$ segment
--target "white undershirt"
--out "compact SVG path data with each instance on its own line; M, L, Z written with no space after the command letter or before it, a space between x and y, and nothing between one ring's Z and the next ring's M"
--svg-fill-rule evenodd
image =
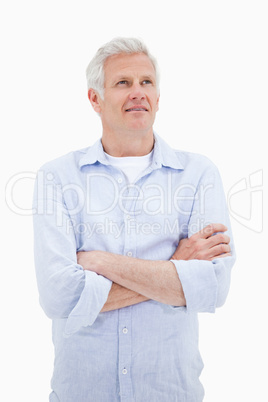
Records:
M148 167L149 167L152 161L153 154L153 150L148 154L143 156L125 157L115 157L105 153L105 155L110 164L111 165L115 167L120 169L125 175L129 182L130 183L134 183L137 177Z

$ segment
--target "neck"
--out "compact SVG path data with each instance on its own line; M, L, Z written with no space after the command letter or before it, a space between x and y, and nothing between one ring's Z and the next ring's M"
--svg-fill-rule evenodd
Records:
M117 133L110 134L106 132L103 132L102 139L102 144L105 152L112 156L118 157L137 156L141 156L149 154L153 150L154 142L153 129L148 132L139 132L135 131L131 132Z

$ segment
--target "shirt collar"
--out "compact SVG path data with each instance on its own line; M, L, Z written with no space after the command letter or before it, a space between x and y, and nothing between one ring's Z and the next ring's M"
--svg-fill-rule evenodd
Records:
M155 140L152 164L152 168L155 169L161 168L162 166L182 170L184 169L183 165L180 160L179 155L176 151L171 148L165 141L154 132L154 136ZM79 165L80 168L86 165L92 165L98 162L107 166L109 163L105 155L101 141L100 137L93 145L87 149L86 153L80 158Z
M154 164L156 168L161 168L162 166L180 170L181 170L185 169L180 159L178 152L177 152L173 149L159 136L154 132L155 143L154 146L153 164Z
M84 155L80 158L79 165L80 169L83 166L88 165L92 165L98 162L108 165L108 162L105 156L105 155L101 141L100 137L93 145L89 147Z

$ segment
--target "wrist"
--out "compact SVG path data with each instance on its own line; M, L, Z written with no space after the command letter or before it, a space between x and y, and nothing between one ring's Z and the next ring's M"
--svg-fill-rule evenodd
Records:
M94 271L99 274L106 277L109 277L109 273L111 273L111 268L121 269L122 266L125 266L125 262L123 261L125 257L121 255L116 254L104 251L94 251L94 256L93 254L94 262Z

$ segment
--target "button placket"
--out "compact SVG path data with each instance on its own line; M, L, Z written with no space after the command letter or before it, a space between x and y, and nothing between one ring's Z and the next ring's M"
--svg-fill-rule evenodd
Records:
M131 332L131 317L132 307L131 306L119 310L119 325L118 329L119 333L119 359L118 366L120 389L120 393L122 400L133 400L133 394L131 374L131 348L132 343ZM124 254L131 257L136 255L136 231L135 208L137 199L139 195L138 189L134 186L129 186L121 195L125 198L121 200L122 211L125 225L124 238Z
M139 196L139 188L136 186L129 186L127 190L127 194L125 195L126 199L124 205L124 209L125 231L125 240L124 255L131 257L136 257L136 228L135 209L136 203Z
M130 398L129 401L133 397L132 382L130 373L131 365L131 341L132 343L131 334L131 307L119 310L119 325L118 329L119 333L119 367L118 365L119 373L120 393L121 397L126 397Z

